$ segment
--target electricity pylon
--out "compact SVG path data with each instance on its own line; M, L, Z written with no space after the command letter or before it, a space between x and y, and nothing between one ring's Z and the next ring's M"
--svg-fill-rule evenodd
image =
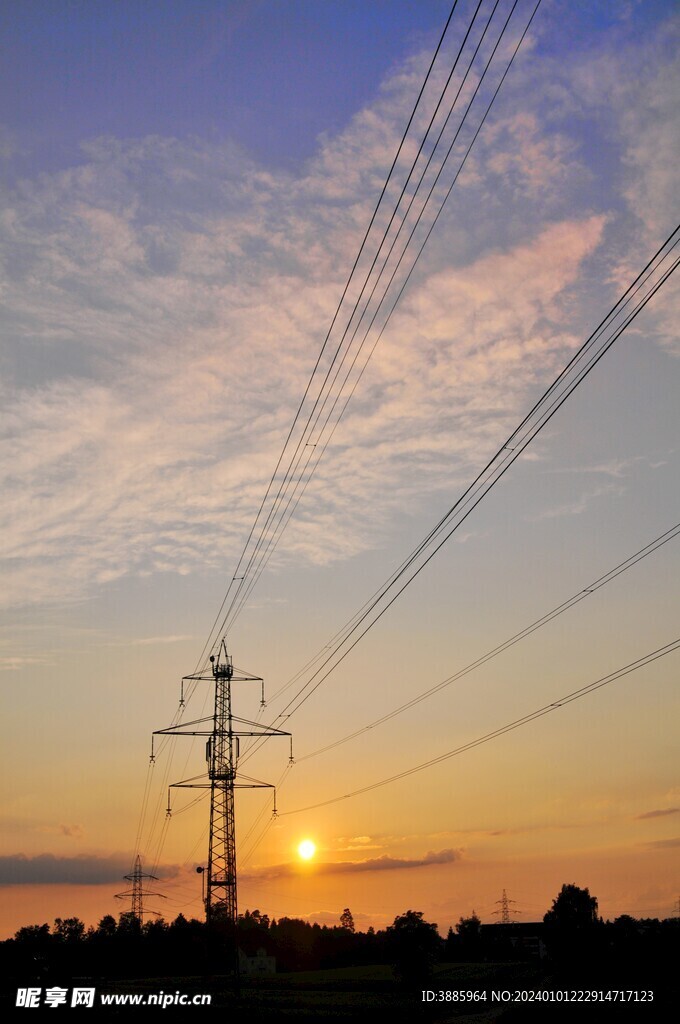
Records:
M288 732L273 728L264 728L255 723L234 716L232 712L232 682L258 681L262 684L261 706L264 706L264 683L262 678L234 670L233 663L222 639L217 657L210 656L211 674L194 674L183 677L180 705L184 703L184 682L189 681L214 681L214 710L212 716L157 731L153 735L182 735L207 737L206 749L207 773L171 784L171 788L195 788L210 789L210 825L205 910L207 923L217 918L228 921L235 929L237 918L237 887L234 790L238 788L276 788L272 785L237 773L240 739L246 737L291 736ZM276 796L274 791L274 815L276 811ZM168 815L171 810L168 794Z
M506 890L503 889L502 894L502 898L495 902L501 905L501 910L492 912L495 914L501 914L501 924L510 924L510 914L518 914L519 911L510 909L509 904L517 902L508 898Z
M144 910L143 909L143 898L146 896L156 896L164 898L163 894L144 890L143 885L143 879L158 880L157 877L152 874L142 872L142 868L140 855L137 855L133 872L123 877L126 880L132 882L132 888L122 893L116 894L115 898L120 899L131 898L131 914L138 920L140 927L143 923Z

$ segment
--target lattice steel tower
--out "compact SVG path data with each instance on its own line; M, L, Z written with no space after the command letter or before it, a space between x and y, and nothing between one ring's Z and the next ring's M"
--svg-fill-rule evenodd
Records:
M159 880L152 874L142 872L141 857L137 855L133 871L124 877L125 880L132 882L132 888L122 893L116 894L115 898L120 899L131 898L131 914L139 921L140 927L143 923L143 918L144 914L143 905L143 900L145 896L156 896L164 898L163 894L148 891L143 888L143 879Z
M510 913L516 914L520 912L513 909L511 911L509 904L517 902L508 898L506 890L503 889L501 899L495 902L501 906L501 911L495 911L492 913L501 915L501 924L511 924Z
M235 925L237 918L237 885L235 819L235 788L275 788L270 784L237 773L240 739L246 737L291 736L286 732L273 728L261 727L256 723L235 717L232 712L232 682L259 681L262 687L261 705L264 706L264 681L259 677L235 670L223 639L216 657L210 656L211 674L192 674L183 678L180 704L184 705L184 685L186 681L214 681L214 713L210 717L159 730L155 734L207 736L206 750L207 774L171 784L176 788L197 788L210 789L210 823L205 911L207 922L219 917ZM211 722L211 728L190 728L204 726ZM274 813L276 813L276 798L274 793ZM168 814L171 802L168 797Z

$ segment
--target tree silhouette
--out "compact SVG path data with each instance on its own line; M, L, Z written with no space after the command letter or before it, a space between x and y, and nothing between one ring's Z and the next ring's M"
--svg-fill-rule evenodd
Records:
M458 936L460 954L463 959L472 960L478 959L480 955L481 945L481 921L473 910L472 916L468 918L461 917L455 927L456 932Z
M96 934L102 937L110 938L116 934L117 924L113 915L107 914L100 920L96 930Z
M588 888L583 889L574 884L564 884L560 892L553 902L552 909L546 913L544 917L546 944L553 959L564 964L574 964L592 961L600 936L601 922L598 916L598 906L597 899L590 895Z
M20 945L29 947L33 949L43 950L49 946L51 937L50 934L50 926L46 923L41 925L34 925L21 927L15 934L14 941Z
M441 943L436 924L425 921L422 912L408 910L405 914L396 917L392 925L387 928L386 933L387 946L397 977L405 983L417 982L429 975L438 956Z
M130 911L120 913L117 931L120 936L128 936L139 935L141 932L141 926L138 917Z
M553 903L552 909L545 914L544 921L546 925L556 926L562 929L581 930L592 928L598 921L598 906L597 899L591 896L587 888L582 889L574 884L565 884Z
M85 933L85 924L79 918L75 917L64 919L57 917L54 923L54 929L53 934L58 940L70 943L81 941L84 937Z
M352 914L349 908L345 908L340 918L341 927L352 933L355 933L355 926Z

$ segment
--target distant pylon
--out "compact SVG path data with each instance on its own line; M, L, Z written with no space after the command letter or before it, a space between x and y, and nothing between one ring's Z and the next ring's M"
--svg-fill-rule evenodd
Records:
M143 879L159 880L152 874L142 872L142 868L140 855L137 855L134 868L131 874L124 876L124 879L132 882L132 888L122 893L116 894L115 898L120 899L131 898L131 913L138 921L141 927L143 923L144 912L143 905L143 900L145 896L157 896L164 898L163 894L147 891L143 887Z
M510 913L516 914L520 911L510 909L509 904L517 902L508 898L506 890L503 889L502 894L502 898L495 903L500 904L501 908L499 911L495 911L492 913L501 915L501 924L510 924Z
M209 843L205 908L207 921L217 918L226 919L235 929L237 918L237 890L234 792L236 788L275 788L270 784L238 774L239 743L241 737L291 736L286 732L273 728L262 727L253 722L234 717L232 713L232 682L255 681L262 683L262 703L264 707L264 684L262 678L235 671L223 639L216 657L210 656L211 674L197 674L184 677L182 681L182 702L185 680L214 680L215 690L213 716L187 723L187 729L180 725L158 730L155 734L207 736L206 750L207 774L175 783L170 787L211 789ZM274 813L276 813L276 796L274 792ZM171 810L168 796L168 815Z

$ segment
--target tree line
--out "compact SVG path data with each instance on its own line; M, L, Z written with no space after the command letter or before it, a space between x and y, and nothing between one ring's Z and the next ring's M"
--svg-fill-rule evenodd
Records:
M262 953L276 958L277 970L285 972L374 964L390 964L398 978L406 982L422 980L430 974L437 963L508 961L536 956L536 949L518 941L518 936L533 932L547 958L556 968L571 969L591 965L598 971L653 968L657 973L677 955L678 918L637 920L625 914L607 923L598 916L597 899L575 885L564 885L543 920L532 925L482 925L477 916L461 917L443 940L435 923L428 922L421 911L407 910L383 930L357 931L350 908L343 910L335 927L287 917L272 919L257 909L243 913L237 921L237 944L243 955L252 957ZM79 918L57 918L52 928L46 923L19 928L14 938L0 943L0 961L5 975L36 982L77 977L129 977L180 976L229 973L233 960L234 937L229 924L215 915L210 924L179 914L171 923L157 917L141 924L132 913L122 913L118 919L106 914L95 927L87 928Z

